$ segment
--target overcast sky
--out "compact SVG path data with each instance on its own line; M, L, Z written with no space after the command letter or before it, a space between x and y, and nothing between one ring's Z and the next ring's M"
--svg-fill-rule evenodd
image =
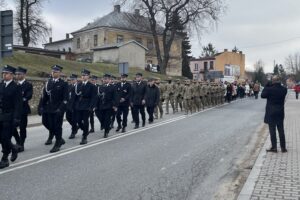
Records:
M227 11L221 18L217 28L203 35L200 41L194 35L191 40L193 56L198 57L201 52L201 46L211 42L220 51L226 48L231 49L236 46L246 54L246 68L252 69L254 64L258 59L262 59L265 64L265 71L272 72L274 60L278 63L284 63L285 57L292 53L300 51L300 14L299 10L300 4L300 0L227 0ZM106 0L50 0L44 4L44 16L47 21L52 27L52 34L53 40L63 39L66 33L69 33L81 28L94 19L102 16L112 11L113 7L112 1ZM8 8L14 8L13 0L7 0Z

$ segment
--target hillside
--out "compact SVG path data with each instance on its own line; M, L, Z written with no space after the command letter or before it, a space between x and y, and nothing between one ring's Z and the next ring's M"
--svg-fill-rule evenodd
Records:
M86 69L90 70L93 75L101 76L105 73L109 73L118 76L118 68L116 65L100 63L92 64L88 63L84 63L72 61L63 60L46 56L18 52L14 52L14 56L6 58L4 58L2 65L8 64L14 66L22 66L28 69L28 76L33 77L38 77L45 76L45 74L49 74L51 70L51 66L55 65L55 64L59 65L63 67L63 72L68 76L73 73L79 75L82 68L86 68ZM155 73L147 72L143 70L136 68L129 68L129 78L133 78L137 72L142 72L146 78L149 77L159 77L165 80L166 76Z

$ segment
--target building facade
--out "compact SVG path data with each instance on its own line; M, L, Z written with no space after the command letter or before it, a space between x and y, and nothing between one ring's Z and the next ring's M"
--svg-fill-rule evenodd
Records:
M229 81L231 82L238 79L245 78L245 56L246 55L241 52L231 52L226 49L225 48L224 52L218 53L211 57L207 57L196 59L194 58L190 60L190 67L191 71L193 74L193 78L196 80L205 80L206 78L206 74L208 74L210 70L211 71L217 71L222 72L223 76L224 76L223 81Z

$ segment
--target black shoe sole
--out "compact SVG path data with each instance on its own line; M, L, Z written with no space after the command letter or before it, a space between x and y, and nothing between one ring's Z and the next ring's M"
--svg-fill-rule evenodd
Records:
M0 169L5 169L3 168L9 167L9 163L5 164L7 165L0 166Z

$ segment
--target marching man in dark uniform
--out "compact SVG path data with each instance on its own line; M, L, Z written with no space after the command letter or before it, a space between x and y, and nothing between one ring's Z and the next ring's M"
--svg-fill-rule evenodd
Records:
M118 108L116 119L117 117L117 120L118 126L116 130L118 133L122 128L122 133L126 132L127 122L128 115L129 111L130 100L131 90L131 84L126 81L128 80L126 80L128 76L127 74L122 74L121 77L121 82L116 84L116 92Z
M16 71L16 80L18 81L18 85L20 85L22 94L22 103L23 101L22 108L21 117L19 129L21 129L20 130L19 134L16 128L13 134L17 143L19 149L19 153L24 151L24 146L25 140L27 136L27 132L26 130L28 122L28 116L31 112L31 110L28 102L31 100L33 93L33 88L32 84L28 82L25 78L26 77L27 69L20 67L18 67Z
M65 142L62 137L62 129L64 113L67 105L68 95L68 84L60 78L61 73L63 68L60 66L56 65L52 67L52 78L47 82L43 91L42 104L42 111L48 113L47 118L49 131L56 137L56 141L53 147L49 152L52 153L59 151L61 146L66 143Z
M77 84L77 80L78 76L74 74L72 74L69 78L68 95L68 101L67 105L66 118L69 123L71 126L71 136L75 136L78 130L78 127L76 119L75 110L75 88ZM69 137L69 139L74 139L71 137Z
M142 81L142 75L141 73L137 73L136 76L136 80L133 84L132 86L131 105L133 109L132 111L135 124L135 129L139 128L139 113L141 114L142 120L142 125L144 128L146 119L145 114L145 96L147 84Z
M110 85L114 87L115 91L117 89L117 85L118 81L115 76L111 75L111 78ZM111 129L115 128L114 127L115 120L116 118L117 112L113 110L112 113L111 125Z
M79 126L79 127L83 132L82 139L80 143L80 145L88 144L87 143L87 138L89 134L89 117L91 112L93 112L95 106L96 94L96 87L90 82L89 81L90 71L89 71L85 69L83 70L82 71L82 82L76 85L75 89L75 93L76 97L75 104L76 120ZM70 138L74 138L76 136L71 134Z
M89 118L90 122L90 126L91 126L89 133L93 133L95 132L94 125L94 112L93 110L90 114ZM97 81L98 77L93 75L92 75L90 79L91 83L95 86L96 89L97 87Z
M111 122L113 111L115 112L117 111L116 102L116 93L115 86L111 85L110 82L111 75L107 74L105 74L103 78L103 85L99 86L97 91L98 97L96 110L97 114L97 118L98 117L102 127L104 128L104 138L107 138L110 130L111 128Z
M0 142L2 146L2 150L3 154L0 164L0 169L2 169L9 166L8 156L12 151L11 160L13 163L17 158L18 154L18 150L16 146L12 144L11 139L13 130L19 125L21 116L22 103L22 99L21 88L13 80L14 74L16 69L11 66L7 65L2 70L3 81L0 84Z

